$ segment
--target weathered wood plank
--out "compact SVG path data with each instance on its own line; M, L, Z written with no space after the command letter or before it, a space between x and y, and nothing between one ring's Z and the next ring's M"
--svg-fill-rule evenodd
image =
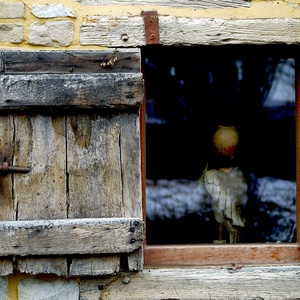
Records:
M70 267L69 276L95 276L110 275L118 273L120 270L120 255L105 255L107 256L93 257L87 257L73 258Z
M1 258L0 259L0 276L6 276L12 274L14 269L13 268L13 264L11 259Z
M72 74L81 73L139 73L141 69L140 53L140 49L115 49L117 50L89 51L7 51L3 52L3 70L5 70L5 74L43 73L49 74L54 73ZM107 67L105 68L100 65L103 62L108 62L113 57L117 57L117 62L111 67ZM1 71L1 53L0 55L0 73Z
M32 257L28 257L24 258L17 258L17 266L18 270L22 273L33 274L55 274L59 276L68 276L68 269L67 258L65 257L55 257L51 258L47 257L41 257L43 258L38 257L30 258Z
M14 191L15 201L17 205L17 216L18 220L38 219L46 219L67 218L66 163L65 117L61 117L37 115L14 115L15 133L15 164L22 166L29 166L31 171L27 174L14 174ZM33 274L44 273L52 273L60 275L67 275L67 259L62 257L53 259L48 257L39 258L39 257L17 260L20 271Z
M216 268L178 268L146 269L142 272L134 273L123 273L115 277L105 277L96 284L102 288L99 299L106 300L147 300L153 299L157 300L172 299L188 300L193 299L240 299L244 300L255 299L299 299L300 271L300 266L295 266L291 265L283 266L247 267L230 265ZM125 277L128 283L124 284Z
M144 249L140 248L129 254L127 255L128 265L128 271L139 271L143 270L144 260L143 254L143 250Z
M0 256L10 256L15 255L22 256L45 255L56 255L89 254L125 253L133 251L141 247L143 240L143 223L140 219L134 218L105 218L99 219L87 218L85 219L71 219L49 220L15 221L8 221L0 222L0 233L1 237L0 252Z
M11 115L5 115L0 117L0 162L1 166L6 161L9 165L13 165L14 153L14 130L15 132L13 116ZM13 197L13 179L12 174L8 174L2 173L0 176L0 200L1 204L0 215L0 220L15 220L16 216L15 203Z
M30 172L25 174L15 173L14 178L14 192L15 200L18 204L18 209L17 214L18 220L43 219L58 219L67 217L67 202L66 179L66 150L65 127L65 117L46 116L42 115L16 115L14 120L15 124L15 165L30 167Z
M242 20L205 18L195 19L183 17L167 16L159 16L159 25L160 43L163 45L216 45L239 44L272 44L276 43L291 44L298 44L300 40L300 19L252 19ZM82 45L98 45L110 47L135 47L145 45L145 36L143 16L88 16L81 26L80 39Z
M121 114L121 120L120 143L121 163L122 185L124 217L137 217L142 219L142 191L141 168L140 135L140 120L138 112L132 114L124 113Z
M73 107L82 109L99 107L110 108L118 108L134 106L138 106L142 103L143 93L143 82L141 73L106 74L75 74L69 75L51 74L29 75L4 75L0 76L0 104L1 110L6 109L22 109L40 107L47 107L64 108Z
M68 134L67 142L68 146L68 163L69 185L69 218L100 217L122 217L122 184L121 173L120 150L119 139L120 141L120 118L118 114L105 116L95 115L79 115L68 116L67 126Z
M131 1L125 0L75 0L82 4L87 5L110 5L115 4L138 5L154 5L159 6L180 7L191 8L195 9L206 8L219 8L234 7L232 8L241 7L250 7L250 1L244 0L201 0L197 1L189 0L178 0L174 1L170 0L135 0Z

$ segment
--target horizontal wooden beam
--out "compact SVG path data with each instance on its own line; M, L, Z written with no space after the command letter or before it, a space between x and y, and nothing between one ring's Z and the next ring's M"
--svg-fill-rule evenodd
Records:
M131 0L133 1L125 0L78 0L81 4L90 5L110 5L114 4L139 5L151 5L173 7L180 7L192 9L192 8L196 9L205 8L219 8L234 7L232 8L241 7L250 7L250 1L246 0L196 0L198 1L190 0L178 0L174 1L170 0Z
M241 20L233 19L193 18L170 16L163 16L159 15L159 28L160 44L165 45L218 45L241 44L263 45L272 44L298 44L300 41L300 19L294 19L283 18L273 19L245 19ZM145 31L142 16L97 16L88 16L81 26L80 39L82 45L98 45L110 47L134 47L146 45Z
M267 264L290 263L300 263L300 245L296 243L288 243L286 244L229 244L207 245L164 245L150 246L148 245L144 247L144 255L145 265L152 266L173 265L218 265L234 263L237 264Z
M91 254L100 254L129 253L141 247L144 238L143 223L140 219L134 218L103 218L91 219L88 218L84 219L70 219L48 220L12 221L6 221L0 222L0 234L1 238L0 249L0 256L13 256L54 255Z
M108 300L122 300L126 299L135 300L146 300L155 299L159 300L168 299L178 299L182 300L197 299L238 299L242 300L257 299L299 299L300 273L300 266L295 265L275 266L259 266L226 265L212 268L197 267L157 268L146 268L141 272L130 274L121 272L120 276L102 278L98 278L94 288L97 299ZM87 285L88 281L81 284L80 291L83 297L85 291L93 291L92 284ZM101 291L96 289L101 285ZM128 282L125 286L124 281Z
M62 51L14 51L10 50L0 53L0 73L2 65L2 72L6 74L46 73L48 74L55 73L69 74L84 73L141 73L141 68L140 49L117 49L115 50L87 51L74 50ZM117 59L113 65L105 67L103 63L107 63L112 57Z
M141 73L101 73L99 74L48 74L0 75L0 110L7 109L25 109L37 107L70 108L78 108L82 109L89 108L118 108L135 107L141 105L143 98L143 81Z

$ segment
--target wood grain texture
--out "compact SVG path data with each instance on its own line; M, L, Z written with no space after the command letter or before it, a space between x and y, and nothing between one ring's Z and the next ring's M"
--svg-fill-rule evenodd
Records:
M15 131L14 124L14 120L12 115L2 115L0 121L0 162L1 166L6 161L10 166L13 165L14 155L14 137ZM0 200L1 204L0 215L0 221L9 220L16 220L16 206L14 201L13 192L13 174L0 173Z
M1 237L0 252L0 256L11 256L15 255L22 256L47 255L62 255L83 254L124 253L131 252L141 247L144 236L143 229L143 224L140 219L128 218L102 218L100 219L86 218L84 219L37 220L31 221L8 221L0 222L0 233Z
M13 273L13 264L11 260L12 259L8 259L2 258L0 260L0 276L5 276L9 275Z
M56 257L52 258L46 257L41 257L43 258L38 257L30 258L32 257L27 257L25 258L17 258L17 266L18 270L22 273L33 274L55 274L59 276L68 276L68 268L67 257Z
M47 74L54 74L103 73L140 73L141 66L140 53L140 49L117 49L113 50L91 51L83 51L77 50L73 51L69 50L65 51L8 51L2 52L2 60L0 52L0 74L2 65L2 71L6 74L24 74L28 73ZM101 67L101 63L109 61L112 57L116 57L117 61L113 67Z
M198 1L186 0L178 0L174 1L168 0L135 0L131 1L125 0L75 0L82 4L87 5L110 5L115 4L138 5L149 5L164 6L175 7L192 8L196 9L205 8L216 8L237 7L250 7L250 1L244 0L202 0Z
M170 268L146 269L142 272L136 273L123 273L116 277L107 277L97 282L102 287L99 298L103 300L145 300L149 299L153 300L176 299L184 300L197 299L240 299L244 300L255 299L299 299L300 271L300 266L286 265L288 266L263 266L259 267L227 266L213 268ZM124 279L126 275L129 279L129 284L124 284Z
M121 168L122 192L124 217L137 217L142 219L142 197L141 174L141 161L140 138L140 120L138 111L134 112L121 114L120 139Z
M74 257L71 262L70 267L69 276L95 276L110 275L118 273L120 270L120 255L104 255L106 256L80 257Z
M15 165L26 166L30 167L30 172L25 174L15 174L14 187L15 200L18 204L18 208L17 215L19 220L48 219L58 219L67 217L66 168L66 150L65 127L65 118L61 117L38 115L15 115Z
M114 73L110 74L102 73L104 74L76 74L68 75L55 74L25 75L4 75L0 76L0 105L1 109L8 109L17 110L29 108L35 108L44 109L49 107L60 108L93 108L97 107L108 108L120 108L125 107L138 106L142 103L143 93L143 83L141 74L137 73L123 73L118 74Z
M70 218L74 218L95 217L99 218L104 217L122 217L122 189L121 172L120 149L120 115L85 115L69 116L67 121L68 139L68 159L69 193L69 210L68 214Z
M172 266L177 265L187 265L191 266L196 265L218 265L234 263L239 264L252 264L299 263L300 259L300 247L298 244L289 243L285 244L242 244L228 245L224 244L215 246L213 245L176 245L144 246L144 253L145 265L149 266L166 265Z
M300 20L296 19L265 19L231 20L208 18L194 19L185 17L165 16L159 16L159 26L160 44L165 45L217 45L240 44L272 44L276 43L297 44L300 40ZM110 47L136 47L146 45L144 25L142 16L88 16L81 26L80 33L80 40L82 45L98 45ZM127 39L121 39L126 35Z

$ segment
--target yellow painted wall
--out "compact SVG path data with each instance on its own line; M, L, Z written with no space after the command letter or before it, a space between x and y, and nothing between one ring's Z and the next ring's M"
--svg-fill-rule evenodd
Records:
M117 5L89 6L83 5L73 0L25 0L20 2L24 3L26 13L24 19L0 19L0 23L19 23L24 25L25 40L19 44L15 44L7 42L0 42L1 49L15 49L38 50L42 49L53 50L76 49L102 49L98 46L81 46L79 40L80 26L87 16L96 15L115 15L119 16L124 15L132 16L141 14L143 10L157 10L159 15L170 15L182 17L199 18L243 19L272 18L300 18L300 1L295 0L285 1L266 1L252 0L250 8L195 9L181 8L174 8L158 6L139 6ZM75 32L73 40L70 46L66 47L58 47L35 46L28 43L27 38L29 33L27 29L34 21L46 22L47 19L39 19L30 13L32 4L58 4L62 4L76 12L77 18L71 18L67 17L61 18L51 18L51 21L56 20L71 20L75 26ZM6 0L10 2L18 2L18 0ZM0 7L2 2L6 1L0 0Z

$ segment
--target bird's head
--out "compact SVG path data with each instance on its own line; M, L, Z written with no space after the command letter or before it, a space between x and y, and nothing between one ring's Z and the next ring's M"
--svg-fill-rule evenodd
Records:
M234 155L234 151L239 141L239 137L238 133L235 128L236 127L230 126L224 126L220 125L217 129L213 135L213 142L215 146L217 153L217 155L225 155L230 157L230 159L233 159Z

